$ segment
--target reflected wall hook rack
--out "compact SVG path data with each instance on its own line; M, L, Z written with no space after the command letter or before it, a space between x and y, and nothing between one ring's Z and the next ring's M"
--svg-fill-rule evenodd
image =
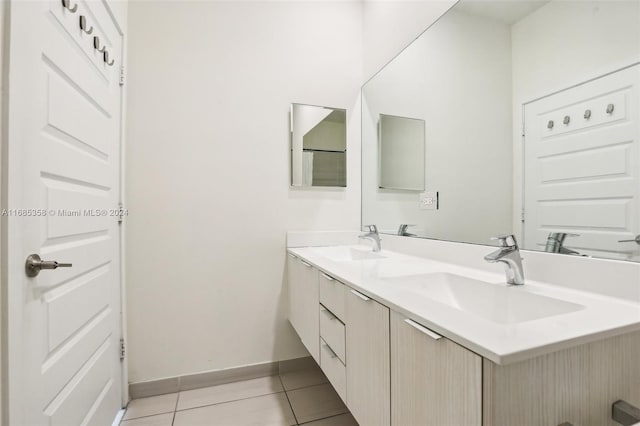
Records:
M76 12L78 8L78 4L76 3L72 8L71 5L71 0L62 0L62 4L64 8L68 10L72 13L74 13Z
M109 52L105 50L103 54L103 58L105 63L110 66L111 66L114 64L115 60L113 59L109 60Z
M87 34L92 34L93 32L93 26L87 29L87 25L86 18L84 15L80 15L79 20L79 25L82 31L86 33Z
M99 47L100 43L100 40L98 36L94 36L93 41L94 48L99 52L105 52L106 48L106 45L101 48Z

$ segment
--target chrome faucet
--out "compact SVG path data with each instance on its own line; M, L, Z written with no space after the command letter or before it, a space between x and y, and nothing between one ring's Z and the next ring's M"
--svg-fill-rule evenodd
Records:
M548 236L545 248L546 253L547 252L564 254L575 255L580 255L580 253L574 250L566 248L564 245L564 241L566 237L577 237L581 235L577 234L568 233L560 232L551 232Z
M415 226L417 225L403 224L401 224L399 227L397 234L399 236L416 236L415 234L409 233L407 231L408 227Z
M493 240L498 240L501 246L500 249L485 256L484 258L487 262L494 263L503 263L505 270L508 284L517 285L524 285L524 275L522 263L522 259L520 255L518 244L514 235L505 235L491 238Z
M373 243L373 252L379 252L381 249L381 241L376 225L364 225L369 228L369 232L365 234L359 236L360 239L369 239L374 242Z

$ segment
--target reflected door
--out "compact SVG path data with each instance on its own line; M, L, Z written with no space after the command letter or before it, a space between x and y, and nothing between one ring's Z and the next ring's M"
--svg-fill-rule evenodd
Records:
M8 216L9 395L10 425L111 425L121 405L122 389L120 351L121 324L120 273L120 232L116 212L119 200L121 100L119 73L122 57L123 36L113 19L107 2L70 0L66 2L53 1L12 1L9 113L8 209L33 209L34 214ZM72 267L41 271L35 278L25 274L25 258L33 253L46 260L72 263ZM80 15L86 18L85 32L80 27ZM98 48L94 47L94 36L99 37Z
M563 249L593 256L640 261L640 245L635 240L640 232L640 197L639 98L640 66L636 65L577 86L525 105L525 145L524 149L525 185L524 246L529 249L553 251L552 234L567 233Z

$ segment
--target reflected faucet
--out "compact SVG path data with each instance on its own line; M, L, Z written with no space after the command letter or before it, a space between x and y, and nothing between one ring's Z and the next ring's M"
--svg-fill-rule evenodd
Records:
M514 235L502 235L504 236L493 237L490 239L499 241L501 246L498 250L487 255L483 258L488 262L493 263L502 263L504 266L507 278L507 283L514 285L524 285L524 273L522 263L522 259L520 255L518 244Z
M359 236L360 239L368 239L373 241L373 252L379 252L381 249L381 241L376 225L364 225L369 228L369 232L365 234Z
M410 233L407 232L408 227L417 226L415 225L405 224L401 224L399 227L397 234L399 236L410 236L412 237L417 235Z
M574 250L564 247L564 241L566 237L577 237L581 235L577 234L568 233L560 232L551 232L548 236L545 248L546 253L547 252L564 254L575 255L581 255L580 253Z

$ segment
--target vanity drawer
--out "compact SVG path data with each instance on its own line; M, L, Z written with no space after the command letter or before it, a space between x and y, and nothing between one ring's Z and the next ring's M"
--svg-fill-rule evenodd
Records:
M346 367L326 342L320 339L320 365L322 370L342 400L346 403Z
M346 286L334 278L320 271L319 278L319 284L320 302L339 319L343 322L345 315L345 302Z
M333 313L326 309L323 305L319 305L320 311L320 336L331 348L344 364L346 364L345 351L345 326Z

